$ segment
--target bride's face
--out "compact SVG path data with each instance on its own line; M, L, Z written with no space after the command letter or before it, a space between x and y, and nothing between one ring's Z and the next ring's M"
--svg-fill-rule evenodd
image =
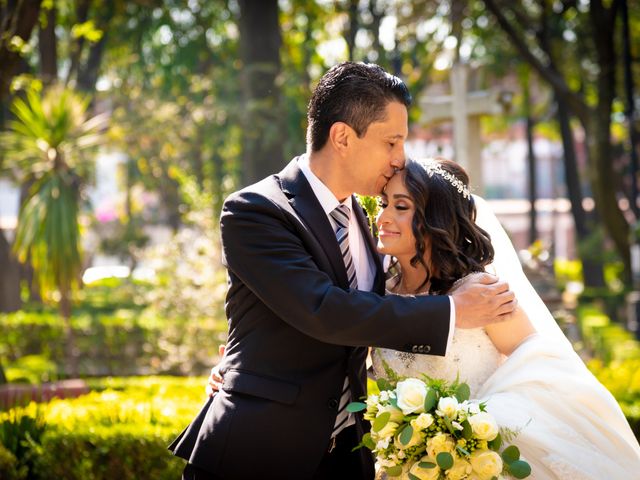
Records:
M376 221L378 229L378 249L381 253L391 255L400 260L404 257L410 259L415 255L416 249L412 225L415 209L414 202L404 184L404 173L399 172L390 179L381 195L381 210Z

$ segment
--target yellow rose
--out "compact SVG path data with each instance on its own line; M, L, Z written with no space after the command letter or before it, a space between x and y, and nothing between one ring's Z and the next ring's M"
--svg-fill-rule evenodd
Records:
M415 430L422 430L426 429L431 426L434 420L432 415L427 413L421 413L418 417L414 419L410 422L412 426Z
M427 440L427 445L426 450L429 457L436 458L439 453L443 452L447 452L452 453L455 448L455 442L453 438L448 434L442 433L444 432L440 432Z
M377 415L378 416L386 412L390 413L390 421L395 422L399 424L403 421L404 417L403 412L399 409L390 404L383 406L379 407Z
M470 456L470 463L474 473L478 476L480 480L489 480L494 477L496 477L502 472L503 466L503 462L499 454L490 450L475 450Z
M470 463L463 458L454 455L454 463L452 467L446 471L446 476L447 480L459 480L466 479L468 475L472 472L472 468Z
M481 412L471 416L468 419L471 426L473 433L478 439L491 441L491 440L495 439L499 432L498 426L493 416L486 412Z
M382 429L377 432L371 431L372 439L376 442L379 440L385 439L393 436L396 432L397 426L398 428L398 423L393 422L389 421Z
M409 378L399 382L396 387L397 404L404 414L406 415L417 412L424 411L424 404L427 393L427 386L423 381L413 378Z
M441 471L437 464L435 459L431 457L427 456L423 456L420 460L414 463L411 467L409 471L410 473L421 480L437 480ZM435 467L431 468L423 468L418 465L422 462L429 462L435 464Z

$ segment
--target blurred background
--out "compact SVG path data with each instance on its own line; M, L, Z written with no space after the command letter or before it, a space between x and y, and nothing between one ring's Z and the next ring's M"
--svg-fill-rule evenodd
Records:
M457 160L471 175L473 192L487 197L520 252L523 266L587 365L617 398L636 434L640 436L640 233L638 191L640 40L640 2L621 0L335 0L226 0L0 0L0 479L179 478L182 462L166 452L166 445L188 423L204 400L205 378L227 337L223 307L227 281L221 264L217 224L222 201L228 193L276 171L305 149L306 106L316 81L331 66L343 60L374 62L405 80L413 96L407 154L413 157L440 155Z

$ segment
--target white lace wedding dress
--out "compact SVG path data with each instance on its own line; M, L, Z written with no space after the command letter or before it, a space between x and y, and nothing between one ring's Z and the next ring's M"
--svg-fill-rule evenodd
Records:
M513 246L491 210L481 198L476 197L478 216L476 222L490 234L496 253L492 267L500 278L507 281L537 332L529 337L507 358L499 353L483 329L456 329L446 357L399 352L385 349L374 349L372 357L375 375L385 377L383 361L399 375L418 377L423 374L452 381L458 377L470 385L472 398L486 401L488 410L501 426L515 430L522 429L514 442L532 468L531 480L625 480L640 479L640 447L615 399L589 371L566 339L548 310L523 273Z

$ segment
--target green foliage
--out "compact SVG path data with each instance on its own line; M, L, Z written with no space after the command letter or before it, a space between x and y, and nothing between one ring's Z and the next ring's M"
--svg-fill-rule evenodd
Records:
M22 480L26 479L28 468L25 466L20 466L15 455L8 450L0 443L0 478L7 480Z
M29 477L37 480L54 478L75 479L108 479L119 478L123 480L146 478L170 479L179 478L184 462L171 454L166 448L169 442L188 424L204 400L204 378L145 377L139 378L116 378L92 381L92 386L100 390L79 398L67 400L55 400L48 404L39 407L32 405L0 415L0 421L11 415L34 419L38 407L45 425L38 442L31 442L28 451L21 452L18 461L26 455L33 460L29 467Z
M7 476L11 475L15 478L24 478L26 472L33 469L36 458L37 447L45 430L44 420L38 407L33 407L28 414L23 409L11 410L6 413L0 412L0 454L0 473L6 468ZM2 466L2 457L4 457L5 466Z
M10 108L16 119L8 122L9 130L0 134L0 141L6 145L6 166L20 182L31 184L26 202L21 206L13 249L22 262L30 261L43 294L59 301L55 296L57 292L65 298L77 283L81 267L80 236L78 220L80 193L80 186L91 170L91 163L82 156L82 152L99 144L102 138L100 131L106 124L106 117L102 115L87 119L88 100L65 88L50 88L43 94L32 89L26 91L26 101L17 96Z
M19 358L14 362L9 365L6 369L7 382L18 383L25 383L36 384L55 380L58 372L58 367L52 360L42 355L27 355Z
M587 363L588 367L603 385L609 390L619 403L636 437L640 438L640 343L627 331L620 325L612 323L607 315L598 307L594 305L579 307L578 312L578 321L581 329L583 341L594 352L594 358Z
M75 177L66 173L52 171L41 178L30 188L30 197L21 210L13 249L22 263L30 261L38 278L38 283L43 292L50 293L58 289L68 291L71 287L76 286L82 265L81 260L80 234L78 220L78 193Z
M612 323L609 316L604 313L602 309L593 304L590 305L578 307L577 316L583 342L594 353L596 357L607 363L614 361L620 361L635 358L640 358L640 346L631 333L619 324Z

